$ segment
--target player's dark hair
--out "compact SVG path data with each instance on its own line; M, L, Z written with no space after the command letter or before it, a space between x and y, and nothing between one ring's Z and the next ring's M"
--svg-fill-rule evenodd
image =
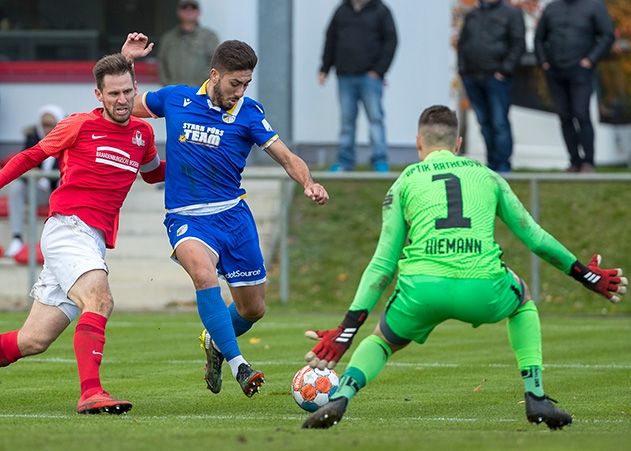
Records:
M211 67L221 72L229 72L245 70L249 70L253 71L258 61L255 51L245 42L236 40L229 40L221 43L215 50L211 63Z
M429 146L435 146L444 145L450 148L454 146L458 136L458 120L456 112L452 110L448 107L443 105L435 105L426 109L421 113L418 124L419 134L423 135L426 141Z
M97 87L99 90L103 90L103 83L105 75L123 75L130 72L133 82L135 77L134 76L133 63L129 61L120 53L108 55L98 60L93 69L93 74L95 78Z

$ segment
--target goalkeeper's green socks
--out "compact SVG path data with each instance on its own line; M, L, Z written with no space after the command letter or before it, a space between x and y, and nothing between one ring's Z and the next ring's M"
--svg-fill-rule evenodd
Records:
M525 392L529 392L539 397L546 395L543 389L542 376L541 378L542 367L538 366L532 366L530 367L521 369L521 374L524 384L525 388Z
M392 353L390 346L381 338L375 335L370 335L361 342L353 354L347 368L340 379L340 384L338 389L331 397L332 400L342 397L352 399L358 391L377 376L385 366Z
M541 327L537 308L535 303L531 300L520 306L508 320L508 333L511 346L515 354L525 386L525 391L530 392L537 396L544 396L541 373L542 365Z

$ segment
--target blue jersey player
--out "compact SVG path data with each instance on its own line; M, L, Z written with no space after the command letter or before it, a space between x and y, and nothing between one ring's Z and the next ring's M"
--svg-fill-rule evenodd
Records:
M198 311L205 328L200 337L207 356L206 381L209 389L215 394L221 390L221 367L225 358L245 394L251 398L265 381L263 373L252 368L240 353L236 337L246 332L264 314L266 273L255 222L244 198L245 192L241 185L241 175L251 148L255 144L264 150L285 169L288 175L304 188L304 194L318 205L328 202L328 194L323 186L313 181L306 163L289 150L266 120L262 105L245 95L258 59L253 49L243 41L224 41L215 51L211 64L208 80L200 87L173 85L142 95L142 102L136 103L132 114L141 117L164 117L167 123L165 201L167 213L164 222L176 259L191 277L196 290ZM130 33L121 51L130 60L149 54L152 46L142 33ZM234 302L227 308L220 294L218 274L224 277L229 285Z

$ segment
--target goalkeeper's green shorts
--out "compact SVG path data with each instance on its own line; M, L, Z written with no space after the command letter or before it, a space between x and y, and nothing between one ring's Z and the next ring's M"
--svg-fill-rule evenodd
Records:
M431 332L437 325L449 319L454 319L469 323L476 327L485 323L495 323L511 315L522 304L524 288L511 272L498 279L461 279L424 276L410 276L400 275L394 292L388 302L380 324L381 330L388 341L394 344L405 344L410 341L424 343Z

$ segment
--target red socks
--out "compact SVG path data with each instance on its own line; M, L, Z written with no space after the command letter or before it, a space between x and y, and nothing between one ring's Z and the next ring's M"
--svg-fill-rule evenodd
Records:
M104 390L103 389L100 382L99 369L102 359L105 340L105 330L107 318L97 313L91 312L86 312L80 316L75 330L74 339L74 347L81 387L81 397L86 398Z
M81 395L85 398L103 390L100 382L99 369L102 359L105 340L105 330L107 318L97 313L87 312L81 315L77 324L74 337L74 347L81 387ZM22 357L17 342L18 329L0 335L0 367L7 366Z
M0 367L8 366L10 364L18 360L22 355L18 347L17 340L18 330L14 330L0 335Z

